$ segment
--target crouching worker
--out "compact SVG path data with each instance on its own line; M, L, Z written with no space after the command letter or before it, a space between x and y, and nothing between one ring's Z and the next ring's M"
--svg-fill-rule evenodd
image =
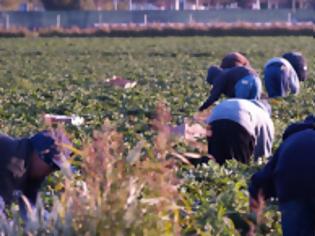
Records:
M267 102L255 100L237 99L226 99L215 107L206 121L210 126L211 134L208 138L208 153L213 156L218 163L222 164L229 159L235 159L243 163L248 163L253 153L256 160L259 157L269 156L271 152L274 135L274 128L273 123L270 117L270 107Z
M249 190L251 198L250 203L251 209L255 212L258 205L258 199L264 198L277 197L279 201L279 208L281 212L282 229L284 236L308 236L315 235L315 187L314 183L315 175L315 116L310 116L303 121L289 126L283 136L283 142L265 167L254 175L251 180Z
M38 193L40 189L41 185L45 178L53 172L61 168L67 163L67 159L70 155L70 151L64 146L71 145L71 143L67 137L60 131L55 130L43 131L29 137L16 139L5 135L0 135L0 196L7 206L13 202L19 203L22 217L25 219L26 215L25 205L21 198L22 194L27 198L31 205L35 205Z
M262 90L262 86L261 81L258 76L254 70L248 67L239 66L224 70L219 67L215 66L211 66L208 70L207 79L208 84L212 85L212 89L208 98L199 109L200 112L206 109L210 106L216 101L220 98L221 94L224 94L228 97L232 97L248 99L259 99L261 95Z
M271 59L265 64L264 69L264 80L266 89L269 97L273 98L276 97L284 97L290 94L298 94L300 89L299 81L303 81L307 79L307 67L306 62L304 58L301 53L295 52L290 52L285 54L281 57L276 57Z

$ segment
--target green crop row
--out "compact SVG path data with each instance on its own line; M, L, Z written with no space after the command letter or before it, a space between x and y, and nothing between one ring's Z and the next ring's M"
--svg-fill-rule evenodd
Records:
M281 233L276 201L268 202L261 224L257 225L255 217L248 212L248 199L247 184L251 175L262 164L253 163L247 166L232 161L221 167L212 162L207 166L193 168L174 161L169 152L199 151L196 147L177 140L169 141L167 134L152 129L152 120L160 113L155 110L159 101L164 101L170 111L173 125L182 123L185 117L192 117L208 94L209 88L205 81L205 75L208 65L219 63L224 54L230 51L240 51L247 55L252 65L261 74L264 63L270 58L291 50L301 51L309 62L309 80L302 84L300 95L278 100L272 104L273 112L272 116L276 129L275 148L279 145L281 134L288 123L301 119L314 110L315 59L313 53L313 39L308 37L184 37L168 37L164 38L34 38L0 39L0 124L1 132L16 136L24 136L44 128L40 118L43 113L63 114L68 115L75 114L85 117L86 123L79 127L66 127L77 148L84 151L78 152L73 164L80 170L73 179L67 180L57 173L48 178L41 194L41 199L31 221L25 226L19 220L14 206L10 211L9 219L1 218L0 231L7 235L19 235L25 230L34 235L137 235L243 235L252 227L257 226L258 235L277 235ZM135 88L124 90L110 86L104 81L114 75L122 76L137 83ZM140 142L143 146L141 153L132 149ZM127 160L141 158L132 165ZM109 127L105 120L109 120L115 128ZM44 208L49 211L48 217L43 213ZM92 154L91 149L98 151L98 155Z

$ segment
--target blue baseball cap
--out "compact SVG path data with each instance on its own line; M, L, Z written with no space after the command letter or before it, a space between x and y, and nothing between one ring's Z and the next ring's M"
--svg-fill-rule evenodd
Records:
M216 66L210 66L208 69L208 71L206 81L211 85L212 85L214 80L221 74L223 70L220 67Z
M38 155L40 159L41 159L51 167L55 169L60 169L63 164L63 162L67 160L71 155L71 150L66 146L73 146L71 142L63 132L59 130L46 130L37 133L31 137L30 136L30 141L35 151Z
M297 75L299 79L299 81L303 81L307 80L307 63L303 55L299 52L290 52L283 54L282 57L289 61L292 66L296 72Z

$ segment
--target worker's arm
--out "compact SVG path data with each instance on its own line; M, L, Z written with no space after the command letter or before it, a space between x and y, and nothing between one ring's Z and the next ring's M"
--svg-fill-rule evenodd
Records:
M251 181L249 187L249 191L251 198L256 199L258 199L260 192L264 197L266 199L277 196L276 195L276 193L274 183L274 171L278 160L278 156L279 150L278 150L273 157L271 157L269 161L264 168L259 171L252 176Z
M199 109L199 111L202 111L206 109L210 106L216 101L219 99L224 87L225 83L224 77L223 76L219 76L217 79L215 79L212 90L211 91L210 95L207 99Z

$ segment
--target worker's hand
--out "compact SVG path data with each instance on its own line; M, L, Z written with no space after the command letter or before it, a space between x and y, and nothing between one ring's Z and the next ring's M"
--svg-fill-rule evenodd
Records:
M258 210L259 206L258 200L254 199L256 198L250 197L249 202L250 211L252 212L256 212Z
M263 192L260 190L257 196L257 198L252 198L254 197L250 196L249 203L250 211L256 215L256 219L257 223L259 223L261 218L261 216L265 207L265 201Z
M193 116L193 120L196 122L200 123L204 123L206 119L208 116L208 114L206 114L203 112L196 112Z
M204 110L205 110L204 105L203 105L199 107L198 111L201 112Z

